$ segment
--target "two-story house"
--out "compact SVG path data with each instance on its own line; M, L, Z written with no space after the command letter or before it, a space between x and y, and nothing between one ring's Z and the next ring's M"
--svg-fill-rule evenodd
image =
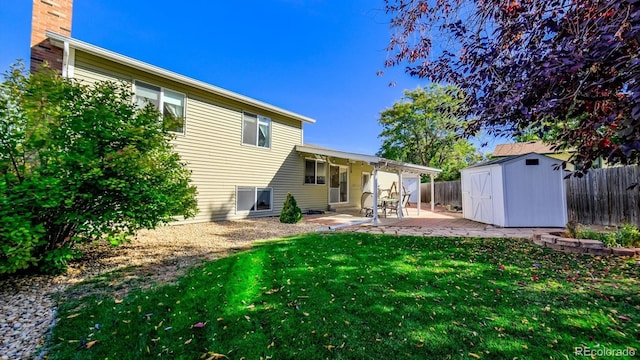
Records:
M303 126L315 123L314 119L169 71L70 37L73 0L33 0L31 70L36 70L45 60L65 77L73 78L88 84L103 80L121 81L131 85L137 103L152 102L162 112L176 119L171 129L176 135L174 142L175 148L192 172L192 181L197 188L199 213L191 222L215 221L260 216L278 216L288 192L292 193L303 210L325 210L329 207L359 207L362 191L372 190L376 171L391 171L398 174L401 183L403 176L417 177L421 174L437 175L438 169L396 162L373 156L343 152L303 144Z

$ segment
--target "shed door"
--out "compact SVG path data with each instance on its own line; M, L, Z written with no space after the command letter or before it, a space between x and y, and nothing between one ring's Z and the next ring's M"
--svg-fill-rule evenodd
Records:
M469 196L471 201L471 207L472 211L471 218L476 221L491 224L493 223L492 191L490 172L481 172L470 174L470 183L471 187Z

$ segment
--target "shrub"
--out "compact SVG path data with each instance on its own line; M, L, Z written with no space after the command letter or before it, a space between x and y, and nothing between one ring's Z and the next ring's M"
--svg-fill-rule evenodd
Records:
M601 241L607 247L616 247L617 245L614 233L610 232L600 232L587 228L580 228L578 231L578 238L585 239L591 239Z
M25 213L21 214L16 211L0 211L0 274L11 273L28 268L38 263L38 258L33 251L45 243L44 238L44 227L40 224L32 225L29 213ZM1 200L6 200L5 194L0 193ZM6 209L3 205L0 209Z
M195 188L189 184L190 173L173 149L171 142L173 135L163 128L158 110L149 104L141 109L133 103L130 86L111 82L101 82L88 86L61 77L53 71L46 69L27 75L22 67L11 67L0 87L0 273L10 273L36 265L45 272L57 272L65 269L68 260L76 256L74 245L81 241L99 240L120 243L137 230L173 220L173 216L193 216L196 211Z
M601 232L581 226L576 226L572 228L575 230L568 230L570 233L575 232L575 238L590 239L601 241L606 247L636 247L640 246L640 230L635 226L631 224L624 224L615 231L609 231Z
M569 221L566 226L566 232L567 230L566 236L569 238L577 238L577 234L578 226L577 222L573 221Z
M296 223L302 220L302 214L301 210L297 205L297 203L294 197L291 193L287 193L285 201L279 217L281 223Z
M640 247L640 230L635 226L631 224L623 224L616 233L616 241L620 246L627 247Z

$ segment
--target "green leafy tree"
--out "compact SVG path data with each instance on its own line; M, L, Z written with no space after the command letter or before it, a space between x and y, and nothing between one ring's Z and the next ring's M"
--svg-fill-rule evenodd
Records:
M433 82L446 82L455 85L466 93L467 113L473 117L466 132L474 135L483 130L493 135L517 136L523 130L532 131L544 140L548 132L554 132L551 143L558 149L575 148L571 161L585 171L601 158L612 164L640 164L640 3L636 0L486 0L479 1L451 0L424 1L408 0L385 0L385 9L390 18L391 34L385 66L401 66L411 75Z
M454 87L433 84L427 87L410 90L405 90L403 99L381 113L379 122L383 129L379 136L382 140L382 145L377 154L385 158L439 168L444 171L437 178L443 180L454 180L460 178L460 169L480 160L480 156L473 145L467 140L460 137L464 129L465 122L457 115L464 106L464 98L459 90Z
M513 137L516 142L522 142L539 141L541 140L540 136L533 131L524 131Z
M296 223L302 220L302 214L301 209L297 205L297 203L294 197L291 193L287 193L285 201L279 217L281 223Z
M160 114L151 104L139 109L133 102L130 87L112 82L100 82L90 87L64 78L48 68L26 76L23 66L17 65L8 71L0 88L0 273L9 273L36 265L47 271L65 270L67 259L74 257L74 245L81 241L106 240L115 245L125 240L137 230L173 220L173 216L191 217L196 213L196 189L190 185L190 174L171 145L172 135L163 129Z

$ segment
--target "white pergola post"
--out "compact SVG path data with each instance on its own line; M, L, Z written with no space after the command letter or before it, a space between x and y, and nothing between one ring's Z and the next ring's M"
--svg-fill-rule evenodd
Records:
M434 212L435 206L435 201L434 199L435 195L434 191L435 187L434 182L434 175L432 174L430 174L430 180L431 198L431 211Z
M403 213L402 200L404 195L402 170L399 170L398 173L399 184L398 188L399 198L398 197L397 213L398 219L402 220L404 216L403 217Z
M420 216L421 206L421 174L418 174L417 179L417 189L418 194L417 199L417 213L418 217Z
M377 179L378 172L378 168L374 166L373 175L373 222L374 226L378 226L378 195L379 197L378 190L378 177Z

